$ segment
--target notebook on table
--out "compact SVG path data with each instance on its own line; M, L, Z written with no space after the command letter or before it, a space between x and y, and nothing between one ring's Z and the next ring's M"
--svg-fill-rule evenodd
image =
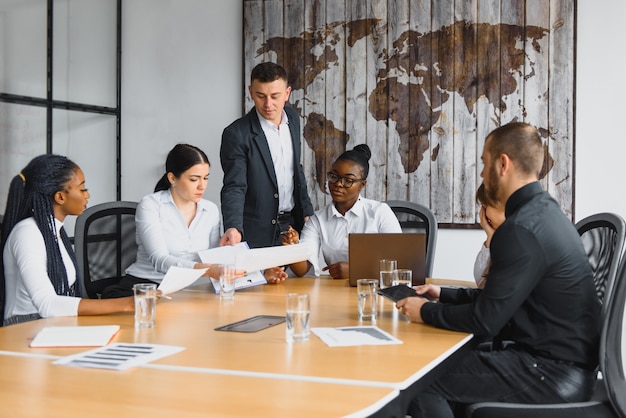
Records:
M354 233L349 235L349 267L350 273L349 284L355 287L358 279L363 278L379 279L379 259L397 259L397 268L406 268L412 270L412 285L424 284L425 280L426 238L425 233Z

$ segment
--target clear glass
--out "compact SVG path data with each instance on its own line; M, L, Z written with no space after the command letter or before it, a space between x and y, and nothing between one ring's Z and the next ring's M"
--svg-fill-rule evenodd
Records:
M286 295L286 341L290 343L303 342L309 341L310 335L310 300L308 294L301 294L291 293Z
M135 328L153 328L155 325L156 312L157 294L156 284L152 283L140 283L133 286L135 307Z
M375 323L377 316L377 297L378 281L374 279L359 279L357 282L358 308L359 316L359 320L369 320Z
M380 288L386 288L391 286L394 281L396 276L397 266L397 261L390 259L381 259L379 262L379 270Z
M229 264L220 265L219 272L220 296L220 300L234 300L235 296L235 290L236 270L234 266Z
M412 270L410 269L398 269L397 268L396 273L394 280L392 284L395 285L405 285L411 287L412 285Z

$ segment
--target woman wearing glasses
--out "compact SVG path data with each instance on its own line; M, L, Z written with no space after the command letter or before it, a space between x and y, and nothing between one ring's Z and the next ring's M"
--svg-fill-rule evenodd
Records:
M327 174L328 189L332 198L332 203L318 210L304 226L300 242L312 245L313 257L308 261L291 264L291 269L297 276L304 276L313 265L315 275L319 276L321 271L326 271L335 279L349 278L348 255L348 234L353 233L402 233L401 227L394 213L386 203L364 198L359 194L367 182L371 152L367 145L361 144L339 156ZM297 232L290 229L290 233L283 236L283 244L288 245L298 241ZM320 270L320 260L322 256L327 266Z

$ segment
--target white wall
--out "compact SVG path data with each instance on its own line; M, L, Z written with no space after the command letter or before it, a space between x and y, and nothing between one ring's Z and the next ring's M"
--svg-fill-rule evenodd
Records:
M123 87L123 160L122 199L136 200L151 190L162 172L166 153L177 142L187 142L203 147L213 164L207 198L218 202L222 178L218 155L221 132L226 125L242 114L242 1L216 0L126 0L124 4ZM623 195L622 184L624 161L621 142L626 140L621 120L626 118L626 87L622 81L624 32L620 31L622 18L626 13L626 3L622 0L586 1L578 1L577 87L576 98L575 212L577 221L595 212L612 211L626 218L626 199ZM482 231L443 229L439 234L434 276L462 280L471 280L474 257L484 238Z
M218 203L223 174L219 160L219 149L222 130L232 121L242 115L242 84L243 6L241 1L203 0L129 0L123 2L122 139L122 200L137 200L151 192L164 171L166 154L175 144L183 142L198 146L206 152L211 163L209 183L205 197Z

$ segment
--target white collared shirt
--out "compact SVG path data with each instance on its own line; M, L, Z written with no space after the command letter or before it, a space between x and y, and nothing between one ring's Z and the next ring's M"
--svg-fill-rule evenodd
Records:
M137 261L126 269L126 274L158 282L162 280L169 267L174 266L192 268L196 263L201 262L197 252L215 247L219 244L220 234L220 217L217 205L210 201L202 199L198 202L195 216L188 228L182 215L173 201L170 190L165 190L154 193L144 197L138 204L136 214L136 238L138 246Z
M396 216L386 203L364 198L360 196L354 205L345 215L341 215L332 203L320 209L306 222L302 231L300 242L311 246L313 255L310 261L313 266L315 275L319 277L321 270L320 261L322 257L326 265L348 261L348 234L353 233L401 233L402 229Z
M292 210L294 206L294 200L293 196L294 188L294 155L293 144L288 123L288 118L284 109L282 112L280 125L277 126L263 117L257 112L260 122L262 128L266 137L272 158L277 181L279 198L279 212L288 212Z
M34 218L30 217L23 220L16 224L7 239L3 254L6 292L5 318L18 315L38 314L42 317L69 316L77 316L80 297L57 295L47 271L47 256L45 242ZM76 270L69 254L60 238L60 230L64 223L55 219L55 223L59 249L66 269L69 286L73 285L76 280Z

